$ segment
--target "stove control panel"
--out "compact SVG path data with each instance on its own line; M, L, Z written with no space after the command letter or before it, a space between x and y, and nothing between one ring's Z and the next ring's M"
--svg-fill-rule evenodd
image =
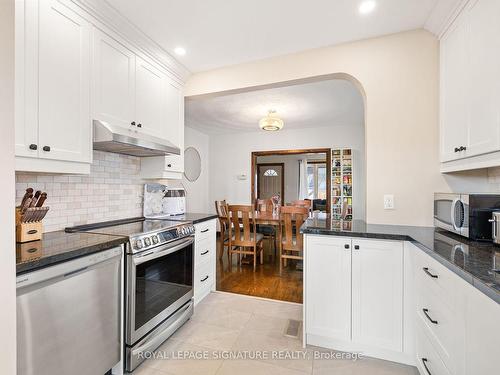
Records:
M140 236L131 239L130 244L131 244L132 252L142 251L153 248L160 245L186 237L194 235L195 229L192 224L184 224L179 226L154 233L147 234Z

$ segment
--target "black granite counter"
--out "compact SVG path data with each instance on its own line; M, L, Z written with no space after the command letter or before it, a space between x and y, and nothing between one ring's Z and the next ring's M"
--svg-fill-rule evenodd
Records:
M168 217L168 220L181 221L190 221L194 223L192 224L195 224L214 219L218 218L217 214L199 213L184 213L186 214Z
M457 235L431 227L423 227L392 225L368 224L362 221L345 222L331 219L329 215L321 214L308 219L301 227L301 233L381 239L409 241L465 280L500 304L500 273L492 270L500 268L500 247L488 242L470 241Z
M16 244L16 271L17 275L46 267L83 256L88 255L112 248L127 242L127 238L118 236L89 233L67 233L63 231L44 233L42 240L29 242L20 244Z

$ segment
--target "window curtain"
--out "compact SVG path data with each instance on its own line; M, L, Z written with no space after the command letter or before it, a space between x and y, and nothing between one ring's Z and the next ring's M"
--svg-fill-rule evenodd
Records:
M303 200L308 198L308 186L307 165L307 160L303 159L299 161L299 186L298 193L299 191L298 198L299 200Z

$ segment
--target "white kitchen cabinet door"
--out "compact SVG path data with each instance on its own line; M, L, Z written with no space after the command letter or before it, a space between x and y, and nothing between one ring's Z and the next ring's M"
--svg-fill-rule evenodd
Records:
M39 3L39 123L38 131L39 139L39 157L49 159L82 162L90 162L92 145L91 134L90 103L90 24L83 18L56 0L47 0Z
M16 1L15 6L15 65L15 155L17 156L38 157L38 38L38 1L32 0L25 1Z
M467 34L468 80L467 99L469 103L467 145L466 156L473 156L499 150L500 146L500 24L499 20L500 10L500 1L484 0L475 0L470 3L466 13L467 19Z
M354 343L371 345L381 349L396 351L402 351L403 335L403 243L398 241L363 240L353 239L352 262L352 339Z
M464 151L456 151L456 149L467 146L468 116L468 102L466 104L467 78L466 28L464 23L457 21L448 32L446 36L440 41L441 54L440 103L440 123L441 161L443 162L458 159L464 156Z
M132 122L135 121L135 54L111 37L94 28L93 85L93 118L124 127L130 127Z
M143 131L152 135L165 139L167 116L167 78L166 74L148 62L136 56L136 88L135 92L136 122L138 127Z
M472 286L464 284L463 290L467 297L465 312L466 330L466 336L465 340L466 350L465 349L466 374L493 374L498 373L498 361L500 357L500 305Z
M345 341L351 341L351 239L327 236L307 236L307 245L305 264L307 277L305 287L306 330L306 334L320 336Z

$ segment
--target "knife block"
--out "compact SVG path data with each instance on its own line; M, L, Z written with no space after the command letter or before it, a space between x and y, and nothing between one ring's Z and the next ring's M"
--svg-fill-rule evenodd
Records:
M21 213L20 208L16 208L16 243L22 243L39 240L42 238L43 230L43 225L41 221L37 222L25 223L21 222Z

